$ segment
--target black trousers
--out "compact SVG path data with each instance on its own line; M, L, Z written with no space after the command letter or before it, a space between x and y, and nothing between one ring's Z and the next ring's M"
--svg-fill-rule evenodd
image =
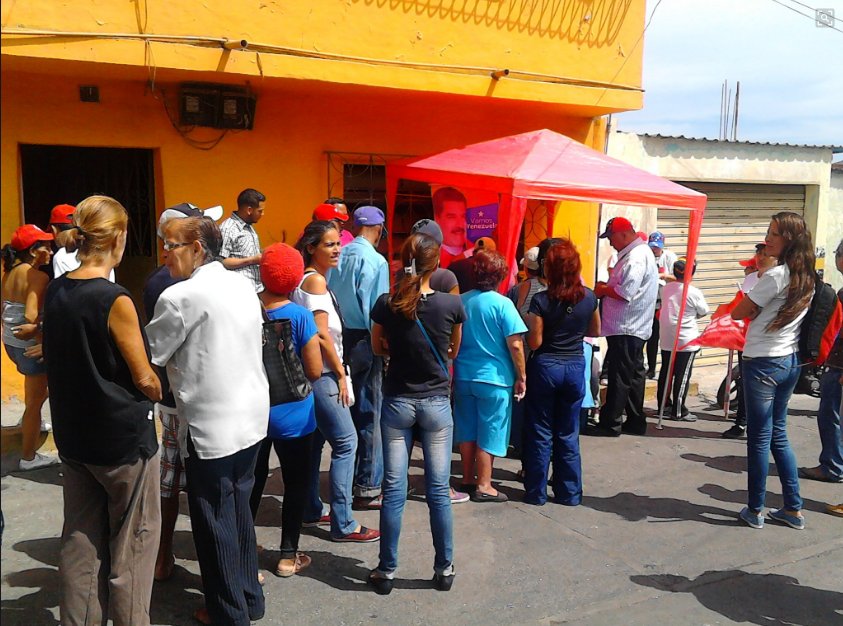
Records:
M188 456L185 460L188 499L193 537L200 567L206 606L213 623L237 626L249 626L250 621L260 619L265 611L264 597L258 578L256 539L253 520L249 507L249 501L254 483L254 470L259 443L231 455L215 459L199 459L190 437L188 439Z
M646 420L643 409L646 377L643 351L645 340L633 336L619 335L607 337L608 348L607 357L609 363L606 402L600 409L599 425L619 433L622 429L622 414L626 412L627 419L622 430L637 434L644 434L646 430Z
M736 387L737 388L736 399L737 406L735 424L746 428L747 422L745 401L744 399L742 378L743 374L742 369L742 351L738 351L738 364L741 380Z
M688 416L689 412L685 405L688 393L693 364L697 352L680 352L676 352L676 357L668 402L669 411L664 413L671 417ZM665 388L668 378L668 373L671 351L661 350L661 368L659 373L657 398L660 408Z
M281 558L287 559L295 557L299 544L309 480L311 473L311 453L314 433L290 439L265 439L260 446L255 469L255 482L250 499L250 507L254 520L256 518L268 474L270 451L273 446L279 459L284 487L282 510Z
M647 363L647 373L650 374L656 372L656 361L659 350L659 344L660 338L659 334L660 330L660 323L658 317L654 317L651 336L647 341L646 345Z

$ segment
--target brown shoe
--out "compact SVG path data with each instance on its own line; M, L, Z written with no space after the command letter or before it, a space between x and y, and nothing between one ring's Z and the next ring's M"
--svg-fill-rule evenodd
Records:
M352 505L352 510L358 511L375 510L380 510L382 507L382 494L374 497L361 497L357 496L353 498Z
M370 529L364 526L361 526L359 531L350 533L340 537L331 537L332 541L337 542L345 542L366 543L378 541L380 537L380 533L378 530Z
M275 575L281 577L290 577L298 573L309 566L312 561L311 557L301 552L297 552L295 558L279 560L275 571Z
M829 504L826 510L829 514L841 517L843 517L843 503L835 505Z
M836 483L843 482L843 477L840 478L829 475L822 466L815 466L817 467L806 468L802 467L798 468L798 476L801 478L823 482Z

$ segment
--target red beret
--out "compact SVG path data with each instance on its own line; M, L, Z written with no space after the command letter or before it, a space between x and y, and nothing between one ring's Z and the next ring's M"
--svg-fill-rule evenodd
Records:
M260 266L261 279L266 289L273 293L284 295L291 293L301 282L304 272L304 264L302 256L297 250L284 243L276 243L269 246L263 251Z

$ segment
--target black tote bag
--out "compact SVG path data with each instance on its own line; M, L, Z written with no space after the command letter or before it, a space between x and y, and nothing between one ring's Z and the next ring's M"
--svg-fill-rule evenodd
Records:
M269 383L270 399L270 406L299 401L307 397L312 392L312 387L304 372L302 364L296 352L292 338L292 325L290 319L267 320L265 315L265 321L263 325L263 360Z

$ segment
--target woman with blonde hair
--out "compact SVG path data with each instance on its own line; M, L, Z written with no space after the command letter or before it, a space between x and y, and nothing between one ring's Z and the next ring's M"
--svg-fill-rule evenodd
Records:
M4 272L2 283L2 303L3 343L7 354L16 367L17 371L24 376L24 413L21 420L22 454L19 464L19 470L31 470L58 464L58 457L37 453L39 430L49 430L46 426L42 427L41 411L48 394L47 387L46 367L39 353L41 312L49 279L39 268L50 261L52 235L31 224L25 224L16 230L11 242L2 249Z
M770 518L796 529L805 529L795 456L788 441L786 425L788 403L799 377L798 343L801 326L813 296L816 281L814 249L810 232L802 217L793 212L779 212L772 217L765 240L767 254L778 259L778 264L765 272L754 287L732 312L733 319L750 319L742 361L742 368L747 422L748 501L738 517L754 529L763 528L769 457L771 451L782 486L784 508L767 513Z
M161 398L161 384L152 367L138 314L128 291L106 279L123 257L127 235L128 215L120 202L106 196L92 196L82 201L73 217L81 267L54 280L46 291L44 316L44 347L56 446L63 463L64 521L59 565L62 589L59 618L62 624L105 623L110 617L116 625L149 625L149 608L160 525L158 444L152 415L153 403Z
M402 247L401 258L404 270L393 295L385 294L378 299L371 313L373 350L376 355L390 356L390 364L384 381L381 426L384 454L383 503L380 516L381 540L379 564L370 574L368 580L378 594L391 593L398 562L398 544L407 492L407 470L413 443L413 426L418 424L424 457L426 496L435 551L433 584L439 590L448 592L454 580L452 518L449 482L453 427L450 399L450 377L447 363L456 356L459 350L465 313L459 295L433 291L429 280L439 264L440 245L430 236L415 233L407 239Z

